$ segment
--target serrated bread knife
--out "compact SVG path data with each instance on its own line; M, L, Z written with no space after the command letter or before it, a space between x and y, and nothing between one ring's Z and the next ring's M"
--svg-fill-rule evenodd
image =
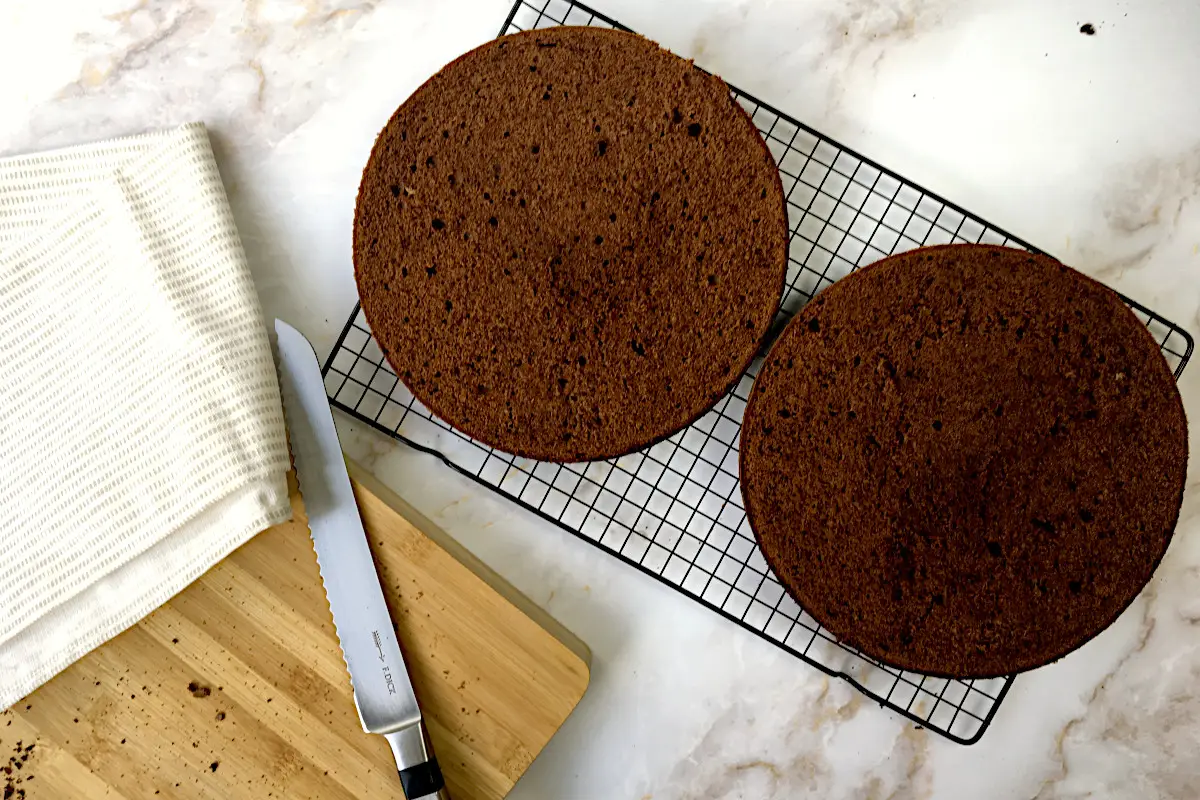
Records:
M297 478L307 512L310 531L331 612L350 678L360 720L365 731L385 736L393 751L405 797L409 800L449 800L396 637L357 506L325 392L325 387L315 352L304 336L278 318L275 322L279 353L281 390Z

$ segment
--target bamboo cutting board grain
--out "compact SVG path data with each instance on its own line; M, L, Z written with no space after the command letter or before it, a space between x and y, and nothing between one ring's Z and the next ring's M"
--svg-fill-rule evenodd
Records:
M294 481L292 502L298 518L258 535L141 623L95 651L0 716L0 796L6 798L321 798L402 798L395 765L384 739L361 731ZM352 466L357 498L396 627L448 786L455 800L503 798L581 698L589 679L587 647L379 483Z

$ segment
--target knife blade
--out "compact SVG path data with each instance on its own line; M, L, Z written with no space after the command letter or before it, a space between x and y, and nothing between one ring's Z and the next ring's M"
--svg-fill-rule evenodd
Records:
M316 354L307 339L288 323L275 319L281 390L295 469L326 594L348 672L359 717L365 732L384 735L394 753L405 798L448 800L442 776L433 752L386 604L354 495L328 402Z

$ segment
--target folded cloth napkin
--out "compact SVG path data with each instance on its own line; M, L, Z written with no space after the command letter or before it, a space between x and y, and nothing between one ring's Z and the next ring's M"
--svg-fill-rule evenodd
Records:
M134 624L254 534L291 516L286 481L289 459L275 367L262 314L204 127L195 123L173 130L0 161L0 709L8 707L92 649Z

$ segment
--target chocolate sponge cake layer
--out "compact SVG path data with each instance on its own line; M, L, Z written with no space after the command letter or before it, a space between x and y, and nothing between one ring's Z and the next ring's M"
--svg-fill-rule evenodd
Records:
M1180 511L1187 461L1187 426L1176 383L1152 336L1113 291L1050 258L1007 248L968 245L926 248L891 257L850 275L815 298L785 329L764 362L748 402L741 439L741 479L747 514L767 560L795 600L839 639L886 663L921 672L958 677L994 676L1030 669L1066 655L1108 626L1146 584L1169 543Z
M354 224L354 264L364 313L389 362L412 393L438 416L488 445L523 456L556 461L593 460L628 453L676 432L697 418L732 385L757 352L779 303L786 267L787 217L778 171L760 135L722 81L639 36L611 30L565 27L518 34L487 43L447 66L407 99L379 134L361 180Z

